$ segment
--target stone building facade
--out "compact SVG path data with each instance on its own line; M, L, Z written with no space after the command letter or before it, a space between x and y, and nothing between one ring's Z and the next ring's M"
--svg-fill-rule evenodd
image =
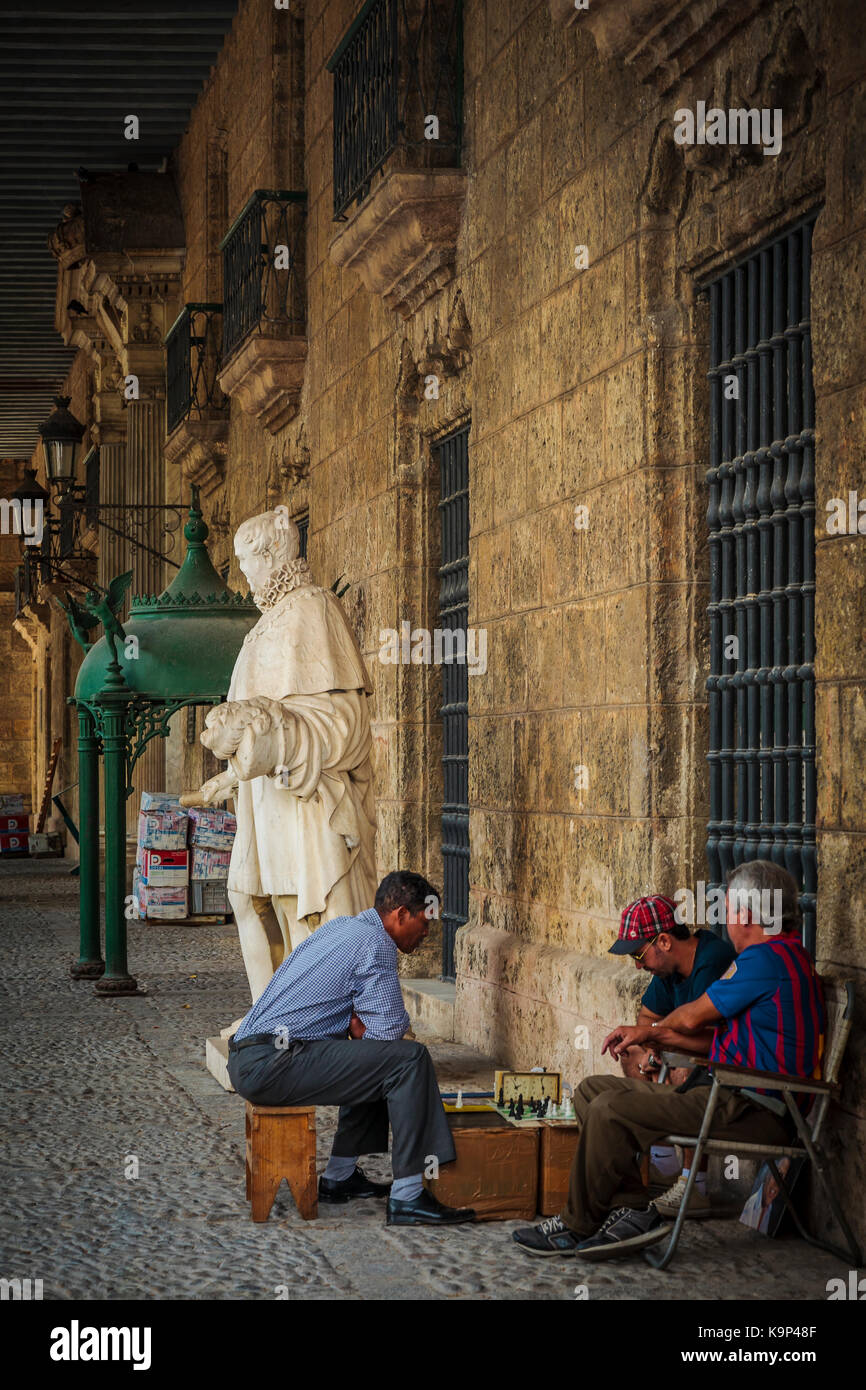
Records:
M459 160L403 143L368 180L368 189L335 219L334 57L358 10L352 0L306 0L287 9L245 0L169 168L182 219L183 246L127 250L143 294L154 292L162 333L185 304L230 302L219 244L257 189L305 195L296 241L307 331L285 318L225 362L203 427L170 435L150 484L170 501L201 485L215 563L239 584L230 538L244 517L280 502L308 523L308 556L318 583L349 582L344 602L372 674L379 868L412 867L443 881L443 669L432 663L381 660L384 631L434 631L440 621L442 444L468 425L468 626L486 639L486 668L468 676L468 919L455 940L454 1035L514 1064L561 1066L572 1081L608 1065L599 1055L603 1034L636 1006L636 974L606 954L624 904L645 891L673 892L707 879L711 548L708 526L713 298L704 287L778 236L817 214L811 239L811 333L815 415L816 954L820 964L857 982L858 1032L834 1131L853 1188L866 1135L863 1076L866 813L863 808L866 576L860 534L828 532L826 503L863 487L865 356L860 326L866 277L866 153L859 114L866 100L866 18L855 2L664 6L657 0L595 0L584 10L561 0L466 1L462 19L462 142ZM98 373L108 348L126 372L135 318L117 268L94 256L65 292L82 302L110 281L122 310L119 330L74 328L60 298L60 326ZM679 143L676 113L710 108L782 112L782 147L769 154L756 141ZM174 732L164 757L171 786L193 786L208 770L186 728ZM80 406L98 431L129 427L96 388ZM442 943L433 935L412 974L438 976Z

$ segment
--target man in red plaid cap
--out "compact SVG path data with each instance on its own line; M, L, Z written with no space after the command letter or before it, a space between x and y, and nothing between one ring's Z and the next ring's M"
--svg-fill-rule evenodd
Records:
M651 1024L671 1013L678 1006L699 998L711 984L721 977L733 961L735 954L730 944L711 931L700 929L693 934L685 923L677 919L677 906L672 898L661 895L648 895L635 900L623 910L618 938L610 948L610 954L630 956L636 968L647 972L653 977L642 999L637 1025ZM625 1076L655 1080L660 1066L650 1047L632 1046L622 1053L619 1059ZM713 1033L708 1027L701 1036L683 1037L670 1046L686 1050L692 1055L708 1055Z

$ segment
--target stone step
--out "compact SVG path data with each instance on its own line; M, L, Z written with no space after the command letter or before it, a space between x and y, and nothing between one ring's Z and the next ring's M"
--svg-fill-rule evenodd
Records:
M410 1016L412 1028L421 1039L427 1036L433 1036L450 1042L455 1038L454 1023L456 988L455 982L418 978L401 978L401 985L406 1008Z

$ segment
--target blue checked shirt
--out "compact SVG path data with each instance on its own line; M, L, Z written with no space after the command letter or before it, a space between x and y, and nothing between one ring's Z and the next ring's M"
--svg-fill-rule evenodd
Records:
M354 917L340 916L324 924L292 950L235 1032L238 1041L251 1034L279 1033L292 1039L318 1039L347 1035L353 1011L366 1026L366 1039L391 1040L401 1039L411 1024L405 1009L397 971L397 947L386 932L378 912L372 907Z

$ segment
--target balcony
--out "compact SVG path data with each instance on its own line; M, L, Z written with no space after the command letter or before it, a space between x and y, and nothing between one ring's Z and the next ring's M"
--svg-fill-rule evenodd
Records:
M165 338L166 370L166 456L169 462L178 464L185 479L210 492L222 481L227 449L228 427L228 402L219 384L222 346L222 305L217 303L190 303L185 306Z
M334 77L334 219L342 224L329 249L332 261L357 272L367 288L406 318L451 278L465 192L465 175L460 167L462 136L462 0L368 0L327 64Z
M257 189L221 242L225 302L222 357L219 382L223 391L234 398L269 431L275 434L297 414L306 357L305 253L306 193Z

